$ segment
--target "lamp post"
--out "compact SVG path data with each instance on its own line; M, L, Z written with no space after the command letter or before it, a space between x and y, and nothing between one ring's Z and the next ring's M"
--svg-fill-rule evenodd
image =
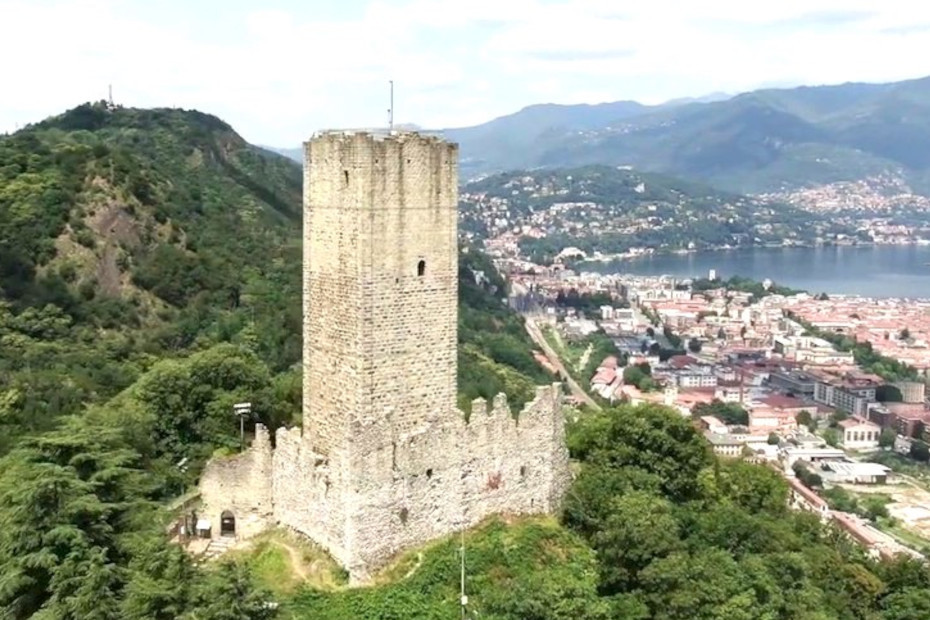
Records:
M244 402L233 404L234 414L238 416L240 421L240 451L244 450L244 423L245 417L251 414L251 402Z

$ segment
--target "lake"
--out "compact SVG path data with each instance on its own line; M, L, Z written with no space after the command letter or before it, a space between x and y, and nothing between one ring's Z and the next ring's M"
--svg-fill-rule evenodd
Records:
M706 252L682 255L662 255L603 263L587 263L581 269L607 273L627 273L639 275L668 275L681 278L707 276L710 269L715 269L718 277L724 279L734 275L748 277L759 281L769 278L777 283L815 293L853 294L874 297L915 297L930 298L930 246L887 246L794 248L762 248Z

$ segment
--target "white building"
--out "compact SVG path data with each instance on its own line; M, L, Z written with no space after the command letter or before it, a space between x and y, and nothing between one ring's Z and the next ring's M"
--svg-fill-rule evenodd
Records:
M881 432L881 428L876 424L860 418L850 418L839 423L842 434L841 439L843 446L848 449L856 450L877 448Z

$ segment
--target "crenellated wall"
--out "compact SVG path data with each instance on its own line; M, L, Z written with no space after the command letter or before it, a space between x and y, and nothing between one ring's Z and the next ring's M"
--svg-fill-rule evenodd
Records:
M462 411L454 410L436 418L420 431L402 436L390 447L354 455L355 463L347 464L348 454L317 455L300 429L278 429L273 452L265 428L259 425L252 447L240 455L210 461L202 477L203 513L214 525L213 535L218 537L220 513L231 510L237 518L237 535L247 538L274 524L285 525L312 538L348 569L354 582L362 581L402 550L474 525L490 514L550 513L556 511L570 479L559 383L537 388L536 397L514 418L503 394L495 398L491 406L481 398L474 401L468 423ZM353 429L361 435L383 432L379 427Z
M491 407L482 399L474 401L469 423L458 409L436 417L419 431L401 436L390 446L338 456L342 461L332 462L314 453L296 430L278 432L274 463L274 520L308 535L331 552L347 568L355 581L362 580L400 551L472 525L493 513L544 513L556 511L569 479L559 384L538 388L535 399L514 419L503 395L498 396ZM352 429L364 447L366 435L385 432L377 423Z

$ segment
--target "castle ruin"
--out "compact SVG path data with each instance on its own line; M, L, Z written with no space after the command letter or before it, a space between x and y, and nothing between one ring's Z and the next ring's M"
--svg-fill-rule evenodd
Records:
M202 517L211 523L210 536L250 537L275 524L290 527L322 545L348 570L353 581L362 581L402 550L473 525L489 515L499 513L543 513L556 511L569 479L559 384L538 387L535 398L514 419L503 394L489 403L476 399L467 418L457 407L458 212L457 145L412 132L322 132L305 144L303 238L303 428L278 429L273 442L267 429L258 424L251 447L239 455L209 461L201 478Z

